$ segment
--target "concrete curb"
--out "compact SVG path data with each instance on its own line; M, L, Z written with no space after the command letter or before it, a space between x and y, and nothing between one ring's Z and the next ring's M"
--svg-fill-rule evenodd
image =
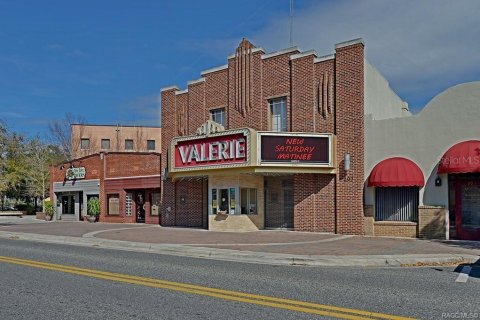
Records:
M355 267L396 267L448 265L466 263L474 263L480 260L480 256L464 254L420 254L398 255L362 255L350 256L314 255L299 255L243 251L193 246L182 244L156 244L104 239L46 235L27 233L0 231L0 239L22 240L58 244L119 250L187 257L259 264L301 266Z

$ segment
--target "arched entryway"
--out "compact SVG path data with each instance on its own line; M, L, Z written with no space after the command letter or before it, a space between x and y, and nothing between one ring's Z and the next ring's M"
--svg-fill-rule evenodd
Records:
M438 170L438 174L447 174L449 187L449 207L450 215L451 235L458 239L467 240L480 240L480 140L470 140L456 144L446 151L439 164Z

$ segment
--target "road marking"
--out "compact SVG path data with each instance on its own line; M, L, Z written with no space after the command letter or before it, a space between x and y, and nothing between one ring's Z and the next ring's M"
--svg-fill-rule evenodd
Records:
M471 266L464 266L460 272L456 280L456 282L465 283L467 282L469 277L469 273L471 272L472 268Z
M344 319L362 320L371 319L392 319L396 320L413 319L404 317L353 309L319 304L301 301L258 295L234 291L213 288L185 283L175 282L151 278L147 278L123 274L113 273L99 270L74 267L31 260L0 256L0 262L8 263L62 272L95 278L158 288L213 297L221 299L235 301L288 310Z

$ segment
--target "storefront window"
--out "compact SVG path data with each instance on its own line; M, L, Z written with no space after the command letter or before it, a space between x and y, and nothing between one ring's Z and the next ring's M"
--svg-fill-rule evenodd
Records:
M461 194L462 198L462 213L461 220L463 228L468 228L473 229L480 228L480 186L474 184L470 185L462 186Z
M240 198L241 196L240 202L241 200L241 213L244 214L257 214L257 190L253 188L241 188L240 193L241 191Z
M108 204L108 215L119 215L119 194L109 194L108 196L107 194Z
M212 189L212 212L213 214L217 214L217 189Z
M235 188L230 188L230 214L235 214Z
M129 192L126 193L125 202L125 215L127 216L131 216L132 214L132 207L133 193Z
M407 221L418 222L419 191L419 187L377 187L375 190L375 221Z
M228 189L220 189L220 201L219 208L222 213L228 214L229 205L228 200Z
M151 215L153 216L157 216L159 215L160 201L160 193L151 193L150 195L151 211Z

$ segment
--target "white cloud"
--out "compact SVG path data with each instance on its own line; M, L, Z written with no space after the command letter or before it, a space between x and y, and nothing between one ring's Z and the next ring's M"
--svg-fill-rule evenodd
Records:
M294 24L294 43L299 45L303 50L316 49L319 55L334 53L334 44L361 37L366 41L366 58L381 71L397 92L407 101L429 99L439 92L454 84L480 79L480 1L472 0L401 0L395 1L366 0L362 1L346 1L320 2L295 13ZM288 16L273 18L267 26L253 37L254 43L259 44L269 51L289 47L289 25Z

